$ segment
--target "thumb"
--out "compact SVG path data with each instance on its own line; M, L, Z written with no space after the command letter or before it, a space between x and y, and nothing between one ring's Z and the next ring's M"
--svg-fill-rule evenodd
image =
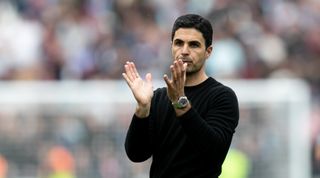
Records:
M187 65L189 64L185 63L183 65L183 71L186 71L187 67Z
M147 73L146 76L146 80L148 83L152 82L152 74L151 73Z

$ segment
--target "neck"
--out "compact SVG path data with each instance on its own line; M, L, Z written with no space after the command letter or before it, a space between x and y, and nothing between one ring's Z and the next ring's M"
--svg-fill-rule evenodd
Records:
M199 72L197 73L195 73L187 74L186 79L185 86L194 86L199 84L205 81L208 77L206 74L207 73L202 72L204 73Z

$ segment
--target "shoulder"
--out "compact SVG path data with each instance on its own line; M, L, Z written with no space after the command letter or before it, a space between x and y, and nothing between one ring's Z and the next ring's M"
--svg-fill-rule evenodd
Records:
M224 92L233 94L234 96L235 94L234 90L230 87L210 77L208 78L207 87L208 91L213 92L224 93Z
M224 83L219 82L212 78L210 78L210 84L207 90L210 94L211 98L227 100L231 99L232 100L236 102L237 102L237 97L235 92L232 88L228 86L223 84Z
M217 92L221 94L225 93L231 95L235 96L236 98L236 94L234 90L228 86L221 84L221 85L215 88L212 89L216 91L214 92Z
M166 93L167 92L166 87L162 87L160 88L156 88L158 89L154 90L154 94L158 94L157 95Z

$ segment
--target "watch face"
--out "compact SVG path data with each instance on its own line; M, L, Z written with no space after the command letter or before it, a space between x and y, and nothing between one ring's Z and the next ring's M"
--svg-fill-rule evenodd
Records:
M179 101L180 104L184 106L188 104L188 100L185 98L181 98Z
M178 102L181 108L182 106L182 108L185 107L186 107L189 101L188 101L187 97L180 97L178 101Z
M172 104L175 108L179 109L183 109L184 108L188 105L189 101L186 96L183 96L179 98L177 102L173 102Z

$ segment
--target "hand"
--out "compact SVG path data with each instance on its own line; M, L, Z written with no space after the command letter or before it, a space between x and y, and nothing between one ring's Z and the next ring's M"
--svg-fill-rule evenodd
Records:
M167 91L169 99L173 102L176 102L181 96L185 96L184 89L186 79L186 75L187 63L183 63L182 59L177 61L174 61L173 65L170 66L171 74L172 79L170 80L166 74L164 75L164 79L167 85Z
M153 91L152 76L150 73L146 74L146 80L144 81L140 76L133 62L128 62L124 65L125 71L125 73L122 73L123 76L131 90L138 104L137 108L136 113L138 117L147 117L149 114L149 112L151 104L151 100L153 96Z

